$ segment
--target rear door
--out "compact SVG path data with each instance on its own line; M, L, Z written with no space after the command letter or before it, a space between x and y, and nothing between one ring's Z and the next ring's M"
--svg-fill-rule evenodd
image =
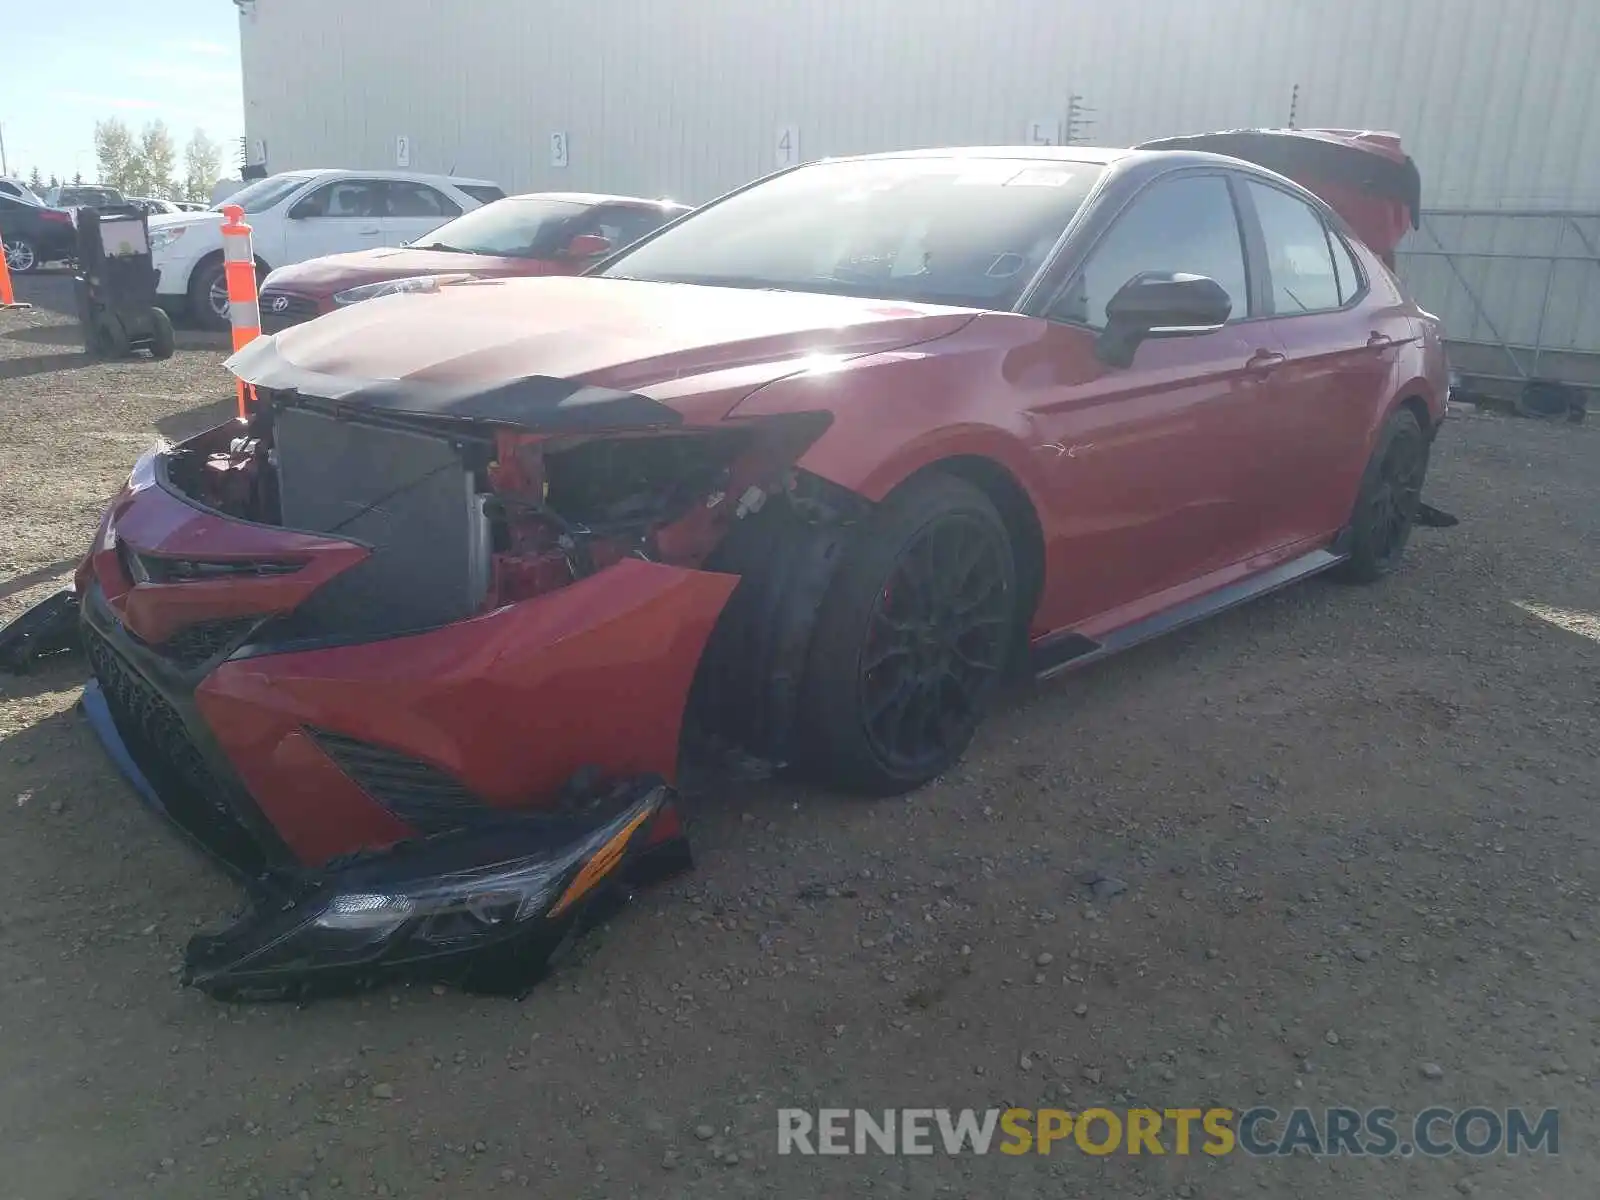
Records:
M384 244L391 246L400 246L419 240L446 222L462 214L460 205L436 188L416 181L392 180L385 184L386 210L380 222Z
M1226 172L1208 171L1161 177L1144 188L1114 222L1049 307L1042 356L1050 365L1032 380L1031 414L1041 434L1049 503L1062 536L1050 548L1049 578L1061 581L1040 620L1051 627L1094 626L1093 618L1104 615L1116 625L1144 614L1127 606L1187 585L1248 555L1258 547L1264 444L1255 417L1265 400L1272 366L1281 359L1263 322L1254 321L1243 239ZM1235 302L1229 322L1216 333L1143 342L1128 369L1106 366L1094 354L1094 336L1105 327L1107 302L1124 283L1143 271L1187 271L1215 279ZM1161 596L1155 608L1185 597Z
M1379 411L1401 346L1415 337L1416 330L1400 302L1385 305L1365 277L1341 233L1304 199L1263 179L1246 178L1242 196L1259 229L1263 276L1273 335L1287 361L1274 377L1272 421L1277 448L1272 460L1276 536L1284 542L1330 534L1349 519L1354 486L1367 456L1366 438L1374 412Z

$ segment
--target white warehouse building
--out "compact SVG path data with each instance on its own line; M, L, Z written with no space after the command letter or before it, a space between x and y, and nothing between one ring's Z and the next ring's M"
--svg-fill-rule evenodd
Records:
M824 156L916 147L1072 140L1114 146L1180 133L1287 124L1397 131L1421 171L1426 219L1402 251L1402 267L1423 301L1441 313L1473 370L1513 379L1539 373L1600 378L1600 262L1600 0L990 0L320 0L239 0L247 147L268 167L410 168L494 178L510 191L577 190L665 196L698 204L783 165Z

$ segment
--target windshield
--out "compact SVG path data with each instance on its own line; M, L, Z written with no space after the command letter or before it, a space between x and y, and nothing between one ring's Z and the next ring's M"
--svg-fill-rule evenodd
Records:
M257 181L235 192L211 207L215 211L221 211L225 205L239 204L246 213L258 213L271 208L288 195L309 182L314 176L302 175L275 175Z
M1099 164L954 156L824 162L786 173L699 211L616 261L600 274L616 277L740 287L811 291L988 308L1007 308L1016 300L1104 170Z
M415 246L496 256L546 258L555 256L571 239L565 235L575 218L588 210L589 206L578 202L513 197L493 202L450 221L417 240Z
M61 188L59 204L69 206L97 206L121 203L123 199L122 195L114 189L106 188L73 186Z

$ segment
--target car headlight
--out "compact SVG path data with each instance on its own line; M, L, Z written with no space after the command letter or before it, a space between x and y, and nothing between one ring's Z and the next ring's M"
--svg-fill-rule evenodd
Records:
M390 851L357 857L326 871L293 900L257 904L254 913L221 934L195 936L185 954L184 981L222 999L280 998L347 989L409 972L447 979L475 990L520 992L539 978L557 950L586 925L591 906L620 884L644 881L634 868L663 852L680 856L668 869L683 870L688 856L671 790L657 778L648 777L618 786L600 800L601 816L511 815L484 809L484 820L465 829L398 845Z
M333 300L336 305L345 306L392 294L416 292L434 292L445 284L469 278L463 275L427 275L395 279L357 286L334 294Z
M152 253L160 252L170 246L187 232L188 226L161 228L150 231L149 240Z

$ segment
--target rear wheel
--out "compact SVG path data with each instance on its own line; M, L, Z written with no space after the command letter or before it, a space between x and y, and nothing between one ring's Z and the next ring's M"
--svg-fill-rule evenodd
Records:
M1376 581L1391 573L1401 559L1416 518L1429 459L1429 442L1415 414L1404 406L1393 413L1384 426L1363 478L1352 519L1349 558L1338 571L1340 576L1350 581L1364 583Z
M895 794L920 786L951 766L963 755L998 685L1013 640L1017 603L1013 550L1004 524L991 501L976 486L936 473L916 479L888 498L856 532L822 605L809 652L801 716L808 773L834 787L870 794Z
M38 269L40 262L37 250L33 242L25 236L19 236L4 239L6 263L10 271L20 273L31 273Z

